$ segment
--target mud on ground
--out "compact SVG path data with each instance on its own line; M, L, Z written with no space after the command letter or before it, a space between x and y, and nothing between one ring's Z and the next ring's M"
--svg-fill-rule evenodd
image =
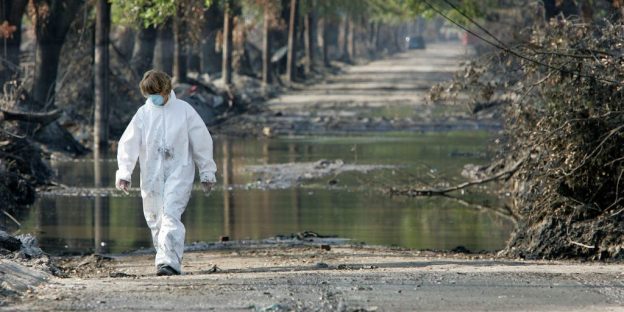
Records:
M156 277L152 254L115 257L115 259L85 264L68 278L51 278L49 282L24 295L21 302L0 309L7 311L44 310L165 310L272 311L471 311L495 310L500 311L621 311L624 301L624 264L583 264L568 262L521 261L498 259L492 255L472 255L428 252L382 247L343 245L313 245L257 247L252 245L192 252L185 254L184 276Z

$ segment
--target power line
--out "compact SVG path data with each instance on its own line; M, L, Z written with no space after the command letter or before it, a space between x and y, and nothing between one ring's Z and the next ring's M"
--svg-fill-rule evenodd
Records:
M464 12L454 4L448 0L442 0L446 3L452 8L469 21L475 25L484 32L491 37L501 45L507 47L507 45L499 39L484 27L477 23L474 19Z
M493 41L485 38L471 30L469 28L454 20L437 8L432 5L428 0L423 0L423 2L438 14L445 18L445 19L459 27L468 33L498 49L522 59L533 63L542 66L555 70L571 74L575 74L580 77L593 79L614 84L619 84L619 82L614 80L585 74L579 71L566 69L566 68L558 66L554 66L521 54L508 47L496 37L458 8L447 0L443 1L448 4L461 15L468 19L471 23L475 24L478 28L483 30L490 36L503 45L500 45Z

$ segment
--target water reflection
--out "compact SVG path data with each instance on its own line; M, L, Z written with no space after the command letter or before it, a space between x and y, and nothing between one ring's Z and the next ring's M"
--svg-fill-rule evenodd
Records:
M414 248L451 249L459 245L475 250L494 250L502 248L513 227L511 222L493 213L467 208L453 200L441 198L391 198L378 192L368 190L362 181L400 183L393 169L366 173L347 173L305 182L302 186L279 190L246 189L246 184L255 182L258 177L246 171L244 166L253 165L316 161L320 159L342 159L347 163L400 165L400 171L418 177L427 176L434 168L437 174L453 177L465 163L480 163L488 161L483 156L489 136L479 133L451 134L371 137L310 137L270 140L215 139L215 159L219 168L217 188L210 197L204 196L198 185L183 216L187 231L187 243L195 241L215 241L221 236L228 236L233 239L257 239L309 230L324 234L333 234L372 244L394 245ZM143 217L140 195L136 190L129 196L99 196L98 187L113 187L116 164L110 155L94 155L92 159L75 162L56 162L52 164L61 183L72 186L96 187L93 196L84 197L66 196L42 196L31 209L17 216L23 225L22 232L31 232L37 234L44 249L52 253L120 252L144 247L151 248L151 239ZM338 188L328 187L328 180L338 180ZM138 185L138 172L134 172L133 185ZM452 153L475 156L451 157Z
M234 205L234 197L231 186L233 185L233 178L231 150L231 141L225 140L222 144L222 155L223 153L222 162L223 200L223 214L224 218L223 223L223 236L231 236L232 232L231 230L234 224L234 213L233 209Z
M94 228L94 250L96 253L103 254L109 251L107 247L108 234L105 230L109 228L107 223L109 219L108 207L109 205L107 196L101 196L96 193L94 200ZM94 187L96 188L109 187L110 182L104 172L108 172L108 166L109 162L100 161L108 155L101 155L99 149L95 149L93 156Z

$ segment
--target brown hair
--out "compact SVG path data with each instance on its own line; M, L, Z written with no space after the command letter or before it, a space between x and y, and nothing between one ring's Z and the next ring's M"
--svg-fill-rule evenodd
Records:
M160 94L164 93L166 94L170 93L172 89L171 78L165 73L161 71L155 70L149 70L144 74L139 86L142 94L146 97L151 94Z

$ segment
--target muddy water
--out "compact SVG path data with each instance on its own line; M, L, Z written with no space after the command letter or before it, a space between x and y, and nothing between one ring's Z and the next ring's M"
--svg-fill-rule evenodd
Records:
M514 225L509 220L487 210L478 210L451 199L437 198L406 199L389 197L377 191L391 185L405 185L419 182L446 181L450 183L460 180L458 173L465 163L486 163L490 156L486 147L492 135L480 132L404 134L345 137L299 137L267 140L215 138L219 185L213 193L206 197L197 187L182 218L187 230L187 242L218 240L220 236L228 236L232 239L256 239L308 230L323 234L330 234L372 244L392 245L422 249L450 249L461 245L473 250L496 250L502 248ZM22 224L20 232L37 233L43 248L52 253L120 252L151 246L149 233L142 215L140 195L136 190L126 197L112 192L102 196L42 195L32 207L17 217ZM366 172L345 172L335 175L300 181L287 188L266 188L245 166L315 161L341 159L346 164L386 165L383 169ZM96 185L112 186L117 163L108 158L95 162L91 159L76 161L55 161L51 163L61 184L90 189L97 193ZM470 195L469 200L492 205L498 204L480 195ZM4 225L15 228L9 220L1 220ZM136 176L133 184L139 185Z

